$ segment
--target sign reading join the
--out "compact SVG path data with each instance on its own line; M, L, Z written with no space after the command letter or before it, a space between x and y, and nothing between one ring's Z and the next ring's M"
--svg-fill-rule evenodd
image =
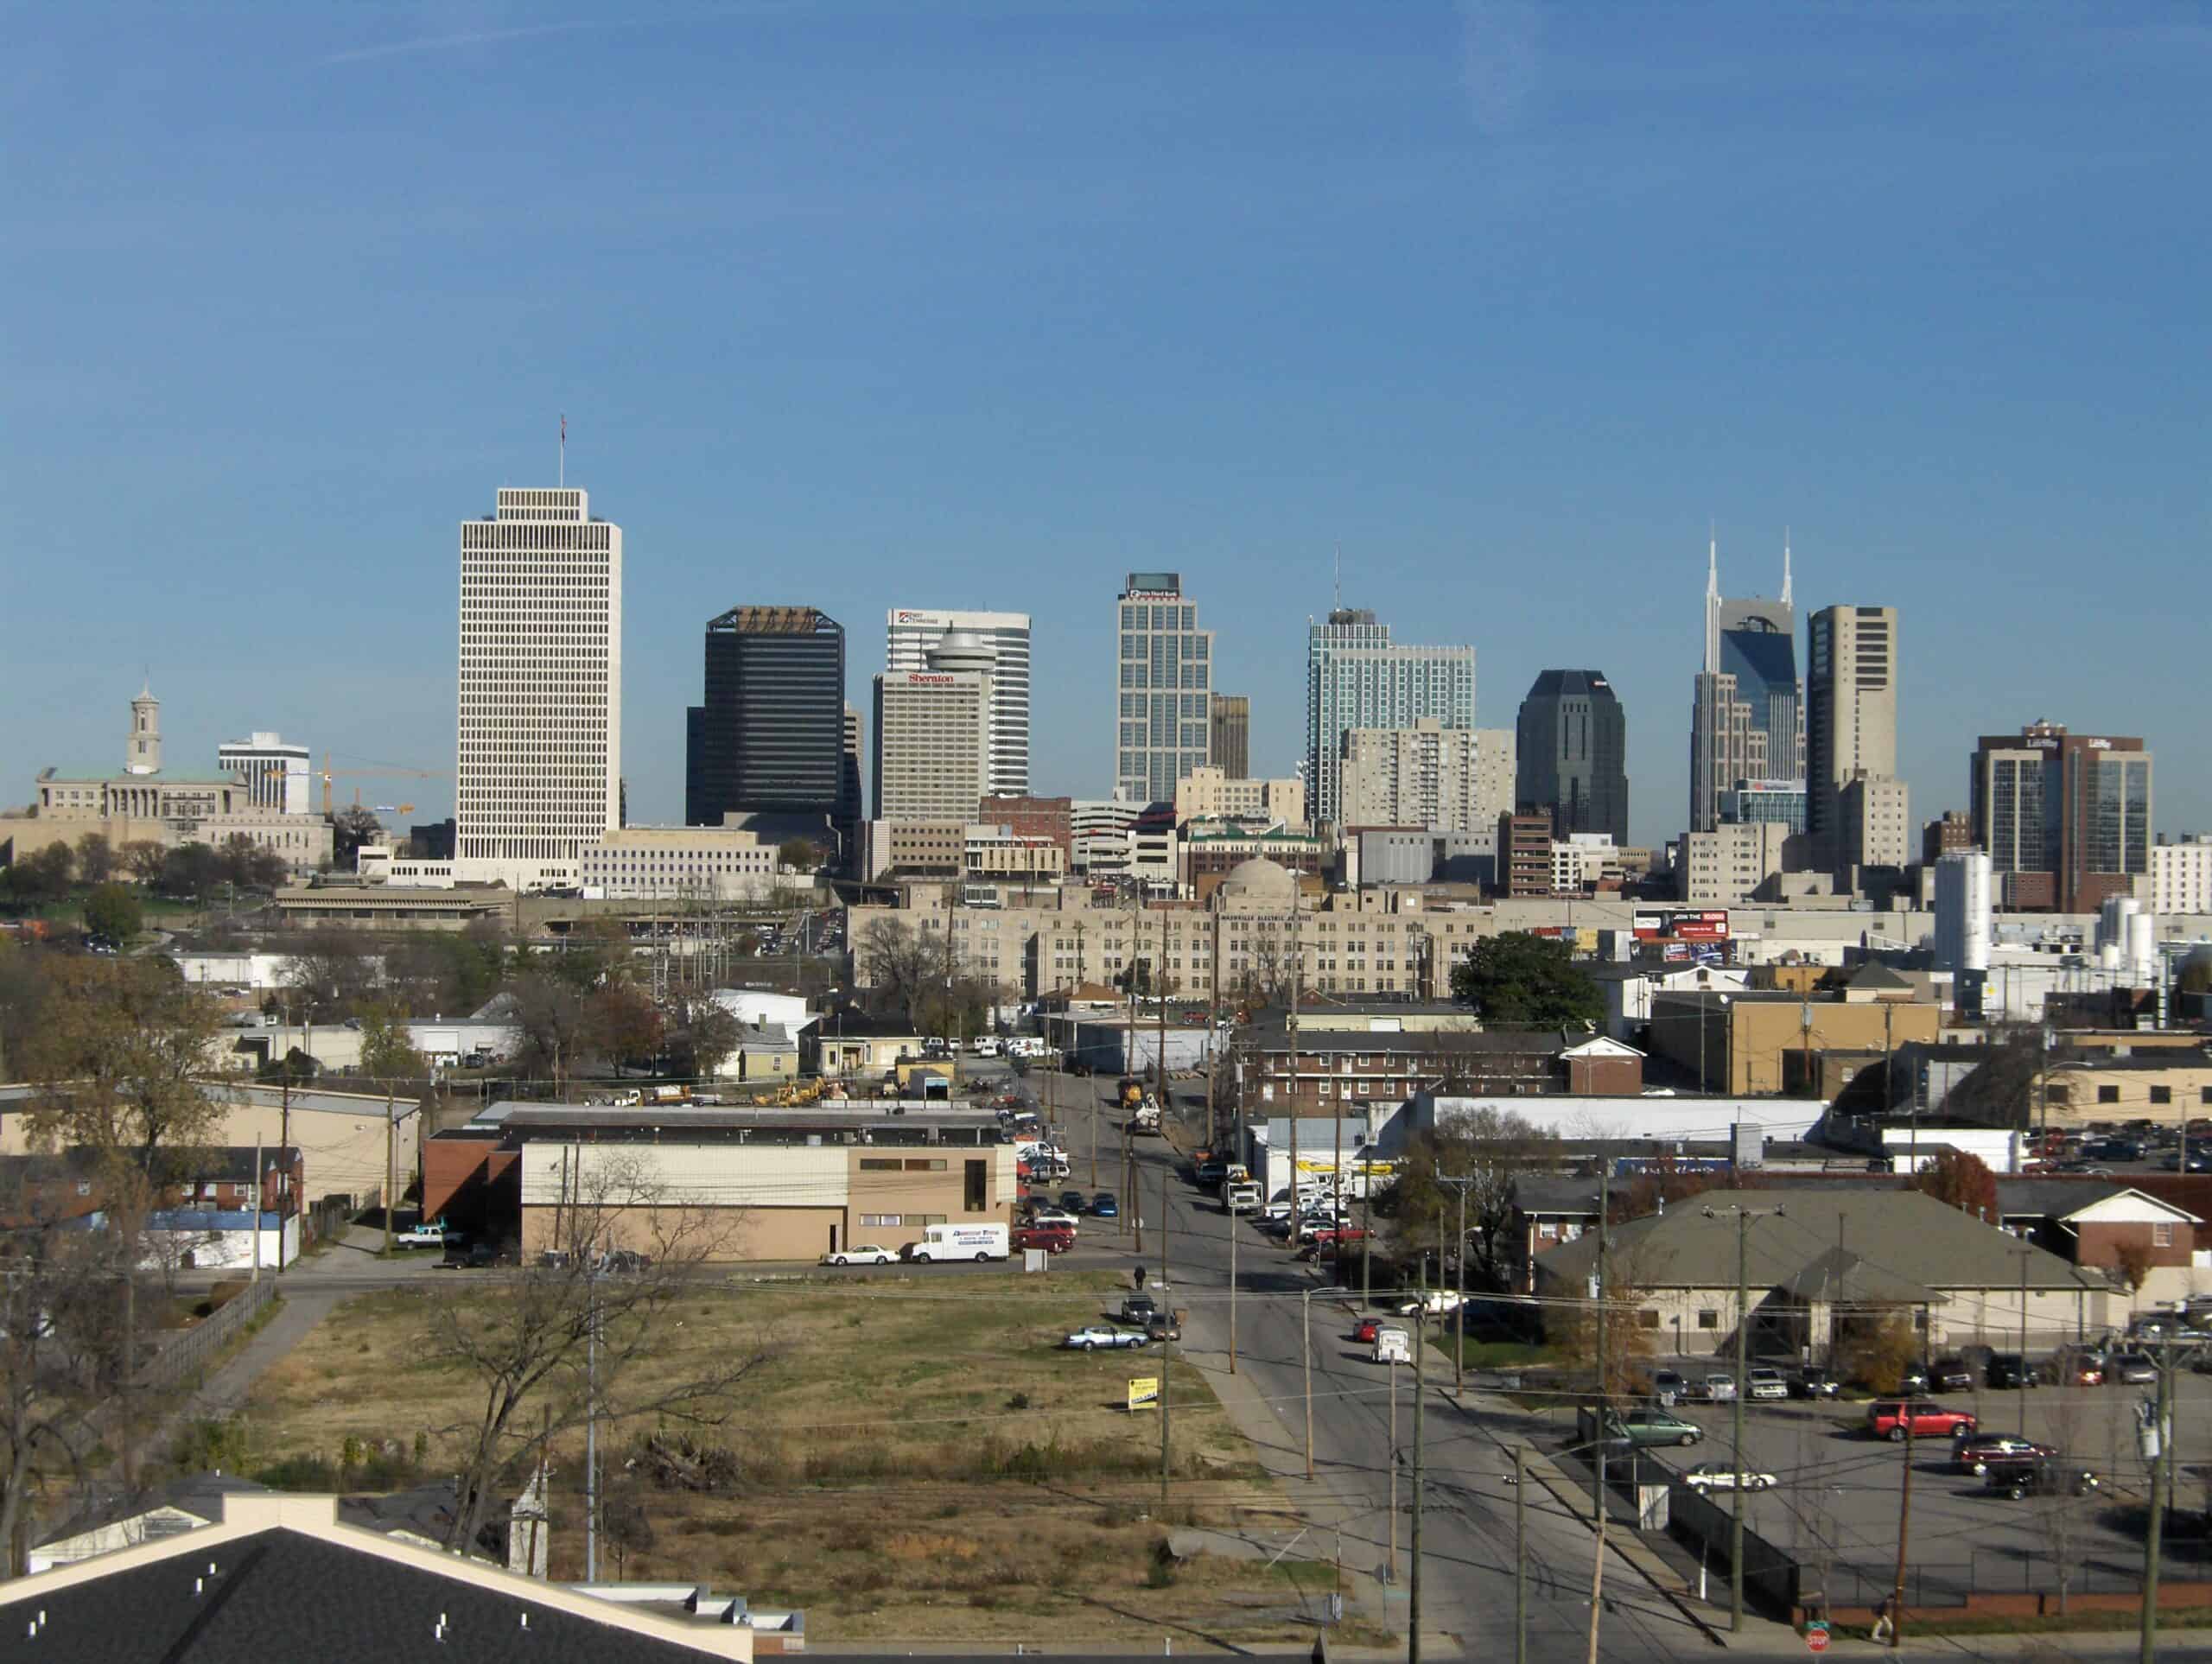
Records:
M1143 1408L1158 1408L1160 1381L1155 1376L1128 1379L1127 1410L1132 1413Z

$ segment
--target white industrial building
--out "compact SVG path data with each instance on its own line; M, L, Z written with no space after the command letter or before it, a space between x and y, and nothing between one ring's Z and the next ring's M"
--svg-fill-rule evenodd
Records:
M219 747L219 769L245 777L250 803L290 815L305 816L314 812L309 753L305 746L285 743L278 733L254 731L247 740L223 742Z
M2148 910L2157 916L2212 914L2212 835L2190 835L2177 842L2156 843L2150 851Z
M590 514L583 489L500 489L493 517L461 523L454 871L463 880L502 881L518 890L574 885L581 851L619 824L621 753L622 531Z

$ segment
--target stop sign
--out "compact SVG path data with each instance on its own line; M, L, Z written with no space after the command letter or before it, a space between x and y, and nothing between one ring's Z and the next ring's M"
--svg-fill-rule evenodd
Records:
M1824 1623L1815 1623L1808 1625L1806 1634L1806 1642L1809 1650L1816 1654L1827 1652L1830 1644L1830 1634Z

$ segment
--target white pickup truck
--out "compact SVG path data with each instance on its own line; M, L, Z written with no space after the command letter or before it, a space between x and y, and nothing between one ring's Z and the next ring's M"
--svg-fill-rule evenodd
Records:
M404 1248L443 1248L448 1229L442 1216L436 1220L417 1222L398 1231L394 1239L396 1245Z

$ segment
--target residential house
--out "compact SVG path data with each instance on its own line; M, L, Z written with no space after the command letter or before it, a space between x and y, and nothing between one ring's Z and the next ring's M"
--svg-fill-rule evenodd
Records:
M1649 1351L1700 1357L1732 1350L1739 1323L1749 1320L1751 1351L1758 1357L1829 1357L1839 1335L1854 1319L1894 1313L1908 1317L1935 1353L1974 1343L2034 1352L2116 1326L2128 1308L2101 1271L2083 1267L1916 1191L1806 1188L1788 1191L1715 1191L1610 1230L1610 1274L1637 1305L1631 1322ZM1584 1300L1599 1258L1597 1237L1588 1233L1537 1257L1535 1287L1540 1299ZM1738 1207L1759 1211L1740 1240L1751 1292L1747 1312L1738 1310Z
M542 1664L546 1659L592 1659L599 1664L682 1664L682 1661L752 1661L756 1646L736 1602L715 1622L648 1611L339 1521L336 1497L239 1492L223 1496L219 1521L74 1561L0 1585L0 1616L24 1656L67 1664L214 1664L240 1659L368 1659L447 1652L484 1664Z

